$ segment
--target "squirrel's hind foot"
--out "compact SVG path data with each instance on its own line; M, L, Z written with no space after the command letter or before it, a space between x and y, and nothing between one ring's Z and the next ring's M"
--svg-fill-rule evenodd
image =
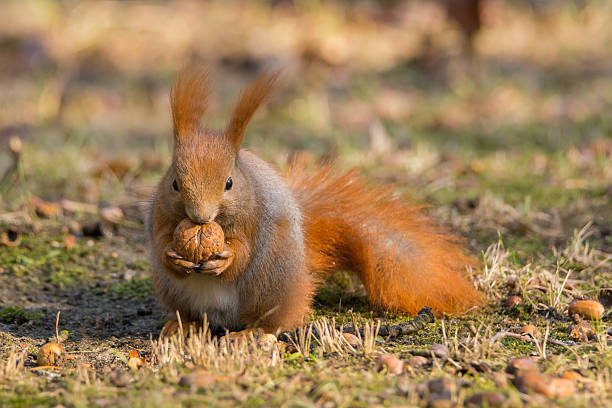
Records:
M169 319L164 325L161 331L160 336L166 338L172 337L177 334L181 331L181 324L182 326L182 333L183 337L187 337L192 328L195 333L202 326L201 322L189 321L181 322L180 326L178 320L174 319Z

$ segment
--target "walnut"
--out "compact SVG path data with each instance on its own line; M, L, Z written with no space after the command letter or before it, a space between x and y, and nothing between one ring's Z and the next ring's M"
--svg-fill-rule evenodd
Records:
M183 219L177 226L173 234L174 244L174 250L181 256L187 260L196 264L199 264L209 259L215 255L223 251L224 245L224 234L220 225L214 222L206 224L196 224L188 219Z

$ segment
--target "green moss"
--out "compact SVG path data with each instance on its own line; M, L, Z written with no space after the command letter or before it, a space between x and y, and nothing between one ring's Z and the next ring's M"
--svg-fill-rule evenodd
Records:
M8 324L21 324L25 323L29 321L36 320L40 319L44 317L44 313L38 312L27 311L21 308L17 307L11 307L7 306L0 309L0 322Z
M532 343L523 341L522 340L509 337L505 337L502 341L502 344L512 351L512 353L518 355L528 355L533 352L535 349Z
M147 277L140 278L136 277L132 279L133 280L120 282L114 285L109 288L109 293L119 298L134 299L141 299L152 295L152 291L153 291L151 278Z

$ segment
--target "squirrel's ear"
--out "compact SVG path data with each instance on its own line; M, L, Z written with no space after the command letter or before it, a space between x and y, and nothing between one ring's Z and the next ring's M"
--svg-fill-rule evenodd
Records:
M170 93L170 102L172 113L175 143L195 132L199 127L199 122L206 109L210 90L209 74L206 70L191 68L187 68L182 70L177 79L177 81Z
M234 149L238 151L242 142L248 123L257 109L270 95L273 89L275 83L279 75L278 71L271 73L266 73L262 74L244 90L234 108L231 119L226 130L227 137Z

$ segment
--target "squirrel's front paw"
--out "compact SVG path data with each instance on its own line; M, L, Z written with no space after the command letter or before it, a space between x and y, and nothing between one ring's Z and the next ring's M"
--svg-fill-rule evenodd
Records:
M196 271L202 266L189 261L185 259L174 251L172 248L167 248L165 251L165 255L167 262L168 266L169 266L176 271L186 273L188 274Z
M226 249L222 252L216 255L213 259L206 261L200 265L194 271L204 274L214 275L217 276L224 272L233 262L234 254L230 251Z

